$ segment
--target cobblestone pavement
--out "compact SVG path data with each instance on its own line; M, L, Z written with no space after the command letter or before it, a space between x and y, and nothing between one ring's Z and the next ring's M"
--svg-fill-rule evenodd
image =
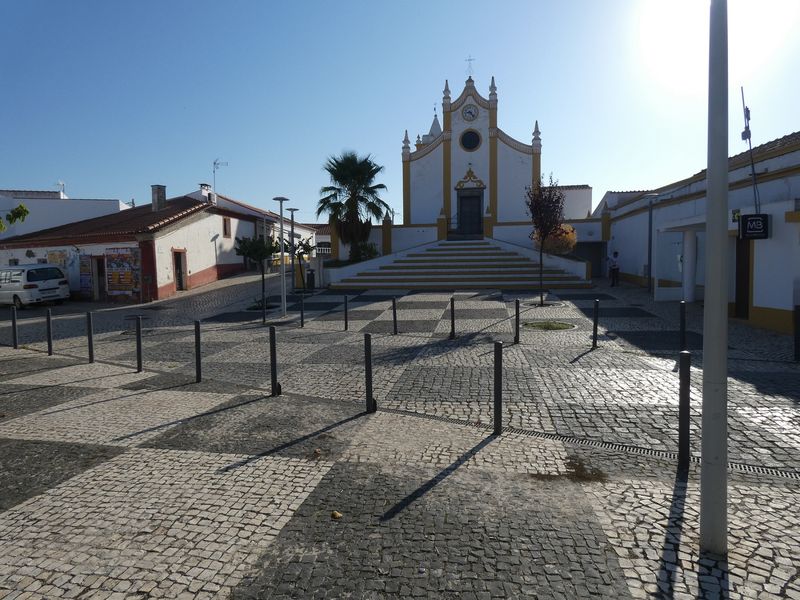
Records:
M654 305L630 287L566 293L540 308L532 295L457 292L455 337L450 339L450 293L403 293L397 295L398 335L393 335L391 293L348 294L348 331L344 331L344 296L325 292L304 300L306 327L299 328L299 298L291 298L289 319L274 319L282 396L270 397L269 335L232 286L223 286L203 298L177 300L147 324L143 339L144 373L135 372L135 339L126 327L97 328L94 364L88 364L81 320L65 321L51 358L36 328L28 328L21 350L0 350L0 598L409 598L579 598L800 598L800 367L786 360L785 338L732 326L729 390L730 532L727 558L699 552L699 474L696 462L687 474L675 474L678 376L674 306ZM491 436L494 345L503 341L504 434ZM694 352L692 376L692 450L699 456L702 355ZM187 315L203 306L203 383L194 383L194 339ZM519 344L514 344L514 300L521 299L521 322L557 320L576 326L560 332L521 328ZM371 335L376 414L365 414L364 333ZM598 349L591 351L593 297L602 298Z

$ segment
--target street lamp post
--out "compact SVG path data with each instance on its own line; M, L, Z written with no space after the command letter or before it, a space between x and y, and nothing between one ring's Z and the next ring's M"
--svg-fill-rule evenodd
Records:
M287 209L291 213L290 236L292 246L290 247L291 257L290 256L292 268L291 269L292 284L292 288L293 294L295 291L295 257L296 253L295 249L294 226L295 220L294 213L300 209L292 207Z
M712 0L710 4L707 195L706 252L703 345L703 386L700 499L700 550L723 555L727 553L727 310L727 259L728 169L728 75L727 0Z
M279 236L280 244L281 294L281 306L282 316L286 317L287 312L286 305L286 290L285 273L284 250L284 231L283 208L283 203L289 200L288 198L282 197L276 197L272 199L280 203L280 210L279 214L280 218L280 232Z

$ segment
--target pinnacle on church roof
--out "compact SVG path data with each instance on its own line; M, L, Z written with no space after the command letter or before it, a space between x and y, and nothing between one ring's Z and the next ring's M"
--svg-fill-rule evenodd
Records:
M466 86L470 87L474 87L474 81L471 75L469 75L465 83Z
M538 120L536 120L535 123L535 127L533 133L533 139L536 140L540 140L540 132L538 124Z
M409 150L410 148L410 142L407 129L406 128L403 143L403 150Z
M442 130L436 114L434 114L433 121L429 131L428 135L434 138L438 136L442 133Z
M495 84L495 79L493 75L491 78L490 88L489 86L490 93L496 93L497 89L496 85Z
M445 85L443 92L443 97L445 101L450 101L450 91L448 81L446 78Z

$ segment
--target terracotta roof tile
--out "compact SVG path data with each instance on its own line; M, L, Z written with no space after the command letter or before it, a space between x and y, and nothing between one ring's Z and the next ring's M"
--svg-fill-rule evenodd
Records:
M52 241L74 240L77 244L83 238L91 238L102 237L111 240L118 238L130 238L138 234L153 233L166 226L209 208L209 204L184 196L168 200L166 208L154 212L150 204L140 206L115 213L71 223L2 240L0 244L5 246L16 245L39 244Z

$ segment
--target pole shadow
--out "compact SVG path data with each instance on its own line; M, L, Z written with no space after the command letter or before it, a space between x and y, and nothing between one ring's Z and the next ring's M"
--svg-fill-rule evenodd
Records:
M326 426L316 431L299 437L274 447L250 456L243 460L237 461L219 469L217 473L225 473L244 466L270 455L275 454L327 432L368 415L370 413L364 412L359 413Z
M498 437L494 435L490 435L460 456L452 463L431 479L409 494L392 507L380 517L380 522L385 522L389 521L395 517L414 502L418 500L452 474L462 465L474 456L486 446Z
M669 515L661 549L660 564L656 582L661 593L660 597L666 599L673 599L675 591L675 574L679 564L679 555L683 525L688 479L688 471L684 469L677 469L675 477Z

